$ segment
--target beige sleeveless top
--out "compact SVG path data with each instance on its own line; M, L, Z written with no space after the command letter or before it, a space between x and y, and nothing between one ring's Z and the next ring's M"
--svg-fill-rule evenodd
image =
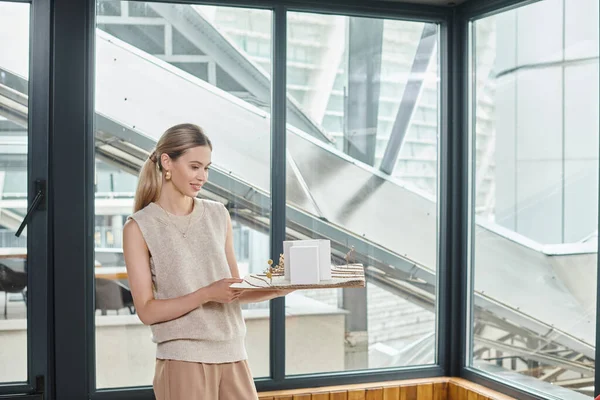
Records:
M214 201L195 199L194 208L191 214L184 216L177 216L168 213L157 204L152 203L129 217L136 221L140 228L150 253L150 266L154 288L155 299L166 299L183 296L223 278L232 277L226 258L225 247L228 212L222 204ZM157 343L157 358L206 363L222 363L239 361L247 358L244 342L246 330L239 301L228 304L210 302L175 320L151 325L153 341Z

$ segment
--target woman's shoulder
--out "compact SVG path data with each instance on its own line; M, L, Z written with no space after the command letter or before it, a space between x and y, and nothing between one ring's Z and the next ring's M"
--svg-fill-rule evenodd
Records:
M196 201L200 202L205 209L208 210L222 212L225 208L225 207L221 202L207 199L197 199Z
M156 214L154 209L156 204L150 203L143 208L135 212L128 216L127 220L133 220L137 222L143 222L156 219Z
M201 202L205 214L209 215L212 218L217 218L222 219L228 212L225 206L220 202L206 199L196 200Z

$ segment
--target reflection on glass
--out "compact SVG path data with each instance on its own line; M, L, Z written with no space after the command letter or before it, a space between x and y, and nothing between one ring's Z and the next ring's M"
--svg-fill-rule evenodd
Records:
M12 3L0 1L0 359L4 360L0 365L0 383L11 382L25 382L27 378L27 230L19 237L14 236L27 210L27 168L28 114L29 24L30 5L23 3Z
M139 321L131 298L122 251L122 227L132 211L138 170L165 129L181 122L195 123L203 128L213 143L212 166L208 183L199 196L222 202L229 209L232 220L237 261L242 275L263 270L269 257L269 203L270 79L271 11L208 6L100 0L97 4L96 71L96 206L95 210L96 380L98 388L151 385L154 373L155 346L150 340L150 329ZM269 308L267 302L242 306L247 328L247 347L250 367L255 377L267 376L269 372Z
M366 289L304 290L287 296L286 307L286 373L296 374L431 364L435 362L435 303L437 238L438 88L438 25L389 20L290 12L288 16L287 55L287 122L294 127L287 131L288 154L287 173L288 232L294 239L325 238L332 242L332 266L345 263L344 256L353 245L357 250L357 261L367 267Z
M473 309L469 355L472 367L559 399L585 399L593 396L594 380L598 202L598 2L573 0L560 1L546 0L474 22L473 54L475 65L472 138L474 213L472 243Z

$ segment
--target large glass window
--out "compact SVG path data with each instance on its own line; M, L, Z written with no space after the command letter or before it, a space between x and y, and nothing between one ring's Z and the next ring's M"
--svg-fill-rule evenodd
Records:
M0 383L27 381L28 374L27 285L27 230L25 229L20 237L14 236L27 210L28 120L28 96L30 24L30 4L14 3L0 1L0 357L3 361L0 365Z
M95 238L96 379L98 388L150 385L154 374L155 345L151 342L150 329L142 324L135 313L122 254L122 229L128 215L132 213L138 171L162 133L170 126L185 122L195 123L203 128L213 143L212 166L208 182L199 197L221 202L227 207L232 218L236 256L241 275L263 270L269 257L270 119L271 11L263 10L205 6L99 0L97 11L96 62L96 181ZM250 367L255 377L267 376L269 372L269 302L243 305L243 314L247 327L247 346Z
M499 378L560 399L583 399L593 397L595 360L598 209L598 108L598 2L594 0L546 0L472 22L472 34L474 75L471 106L472 208L471 254L472 310L468 359L471 366Z
M287 47L288 100L287 115L287 233L291 239L317 238L330 240L332 249L331 265L345 264L348 252L350 262L363 263L367 274L366 289L301 290L286 296L286 373L297 374L432 364L436 361L436 312L438 141L438 25L392 20L290 12L288 16Z

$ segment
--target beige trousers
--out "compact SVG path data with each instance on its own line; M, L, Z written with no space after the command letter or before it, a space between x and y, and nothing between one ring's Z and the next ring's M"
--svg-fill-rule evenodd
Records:
M170 360L157 359L153 386L156 400L257 400L258 397L252 376L246 360L231 363L215 364L210 364Z

